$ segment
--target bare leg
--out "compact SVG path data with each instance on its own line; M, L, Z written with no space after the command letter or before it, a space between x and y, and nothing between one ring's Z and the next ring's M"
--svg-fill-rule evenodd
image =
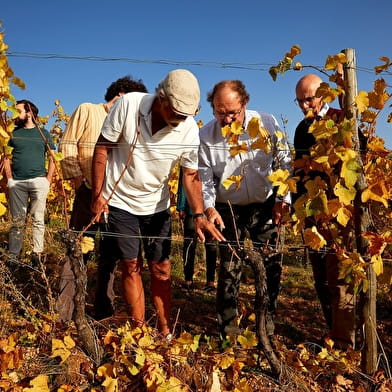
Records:
M152 300L155 306L157 312L159 329L164 336L170 333L170 321L171 299L171 260L166 260L162 262L157 262L155 261L149 262L149 266L151 274L151 290Z
M141 274L142 264L142 260L138 258L121 260L122 277L124 298L126 303L128 306L128 311L138 326L144 324L145 318L145 296Z

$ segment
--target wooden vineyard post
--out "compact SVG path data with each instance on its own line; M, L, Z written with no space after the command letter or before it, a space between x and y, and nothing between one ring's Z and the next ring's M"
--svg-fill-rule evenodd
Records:
M361 367L363 372L369 375L373 374L377 369L377 349L376 326L376 293L377 285L375 272L370 262L367 269L367 275L369 282L369 287L366 293L362 293L363 297L362 306L359 310L363 319L364 327L365 340L361 358ZM354 129L354 135L355 149L360 152L360 143L358 131L357 114L355 99L357 92L356 62L354 49L345 49L342 51L346 56L347 62L344 66L345 94L344 104L345 116L352 121ZM366 240L362 237L362 233L367 232L370 225L370 216L368 208L361 201L361 195L363 191L367 186L364 173L361 170L356 186L356 197L354 201L354 219L355 245L359 253L366 259L366 251L367 245ZM358 154L358 159L359 167L363 167L361 154Z

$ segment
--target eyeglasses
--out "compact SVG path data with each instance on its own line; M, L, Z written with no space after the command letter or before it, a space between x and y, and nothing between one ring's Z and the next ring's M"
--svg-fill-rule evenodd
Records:
M294 102L300 105L300 104L304 104L305 102L311 104L309 103L313 103L313 101L318 97L314 96L309 96L311 97L306 97L302 99L296 98L295 97Z
M214 110L214 114L215 116L220 118L224 118L228 117L232 119L236 118L242 112L243 108L240 109L236 111L226 112L227 113L218 112Z

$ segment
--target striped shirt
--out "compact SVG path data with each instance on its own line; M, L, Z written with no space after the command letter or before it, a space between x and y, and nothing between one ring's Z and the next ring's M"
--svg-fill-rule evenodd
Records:
M59 147L59 151L62 152L63 158L61 162L63 177L67 179L83 176L86 186L91 189L92 183L92 161L94 152L95 144L99 136L104 121L107 115L106 104L83 103L76 108L68 123Z

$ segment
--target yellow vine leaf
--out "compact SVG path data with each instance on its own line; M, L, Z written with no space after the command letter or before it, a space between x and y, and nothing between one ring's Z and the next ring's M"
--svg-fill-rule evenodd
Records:
M243 144L231 147L230 147L229 151L231 156L233 157L237 155L238 154L243 153L247 153L248 151L248 150L247 146L245 142L243 142L241 143Z
M286 137L286 135L281 131L279 130L277 130L274 132L277 137L279 140L287 138Z
M381 255L375 255L371 257L371 262L376 275L378 276L382 274L383 272L383 261Z
M101 385L104 387L105 387L105 392L118 392L118 382L117 378L113 378L109 376L107 376Z
M232 122L230 127L233 134L240 135L244 133L244 130L241 123L237 121L233 121L235 122Z
M325 191L320 191L317 196L313 198L306 203L306 216L316 216L323 213L326 214L330 213L329 212L328 207L328 202L327 197Z
M180 336L178 337L177 342L182 345L189 345L193 343L193 337L190 333L186 332L182 332Z
M344 279L347 284L352 284L354 289L354 293L358 293L361 289L364 293L368 290L369 284L365 270L367 265L360 254L356 252L348 252L350 253L340 255L340 262L339 279Z
M280 60L278 64L275 66L270 67L269 72L270 75L275 82L278 74L279 73L284 74L285 72L289 70L292 64L293 60L293 58L297 55L301 53L301 48L297 45L293 45L290 50L290 52L285 53L283 60Z
M361 115L360 121L363 122L372 123L376 120L377 116L377 112L374 111L369 109L367 110L365 110Z
M362 202L365 203L370 200L372 200L380 202L387 208L388 208L388 204L389 194L384 180L383 179L379 179L377 183L371 185L362 192L361 197Z
M66 336L63 341L59 339L54 338L53 340L52 338L52 353L51 357L55 357L59 356L61 359L61 363L65 362L71 354L70 348L74 348L75 344L71 338Z
M0 193L0 216L2 216L6 213L7 209L4 204L7 202L5 193Z
M247 378L242 378L239 382L237 387L234 388L234 392L252 392L254 391L253 387L251 387L246 379Z
M277 194L281 196L282 196L286 195L289 191L295 193L296 191L296 179L292 178L293 179L288 179L291 173L287 170L278 169L271 173L268 177L268 178L272 183L273 186L277 186L278 187Z
M65 347L69 349L74 348L76 345L74 340L68 335L66 335L63 340L64 340Z
M46 375L40 374L32 380L30 382L31 388L23 388L23 392L50 392L50 390L48 386L48 376Z
M260 118L256 117L253 117L249 122L247 127L247 131L249 135L251 138L255 138L261 134L261 127Z
M260 119L257 117L253 117L249 122L247 127L247 131L250 137L253 138L257 137L259 135L260 131L260 127L261 127L260 123Z
M154 341L153 337L149 334L145 334L145 335L141 337L138 341L138 345L141 347L151 347L153 345Z
M55 152L54 155L55 161L58 162L62 160L63 159L62 152Z
M335 100L337 96L338 96L344 92L340 87L332 88L328 83L324 82L322 82L316 92L316 97L321 97L323 101L329 103Z
M363 233L362 236L367 239L369 244L368 245L367 250L370 255L382 254L384 250L387 245L392 243L392 238L391 234L388 230L386 233L381 234L369 232Z
M240 135L244 133L244 130L241 123L237 121L233 121L230 125L227 125L221 128L221 133L223 137L227 137L233 134L238 135Z
M144 381L147 387L147 390L153 390L152 387L164 383L166 378L162 368L156 363L151 363L148 369L148 371L145 377L144 376Z
M347 61L346 55L343 53L338 53L338 54L330 56L328 56L324 67L327 70L335 70L338 65L346 63Z
M81 245L82 253L85 254L93 250L95 245L93 237L83 236L81 243Z
M224 138L225 138L230 135L232 134L230 125L227 125L221 128L221 133Z
M338 197L340 202L346 205L349 205L354 200L356 192L355 188L351 187L346 187L339 183L335 185L334 190L334 194Z
M250 331L246 330L242 335L238 336L237 340L244 349L249 349L254 347L257 346L258 342L255 332Z
M345 181L345 185L350 188L354 186L356 183L359 176L360 165L358 163L355 157L352 159L343 162L341 172L341 176Z
M67 191L72 191L73 189L73 185L72 187L71 181L67 180L64 180L63 183L64 189Z
M299 45L294 45L290 48L290 52L286 53L285 57L293 58L297 55L301 53L301 49Z
M58 388L57 392L72 392L74 388L72 386L64 384L63 384ZM93 389L89 392L94 392L94 389Z
M338 222L338 223L345 227L346 227L352 216L352 214L350 210L344 207L342 207L338 209L338 212L336 217Z
M222 184L227 191L234 183L236 185L235 190L237 190L239 189L241 185L241 181L243 177L242 175L233 175L231 176L223 181L222 180Z
M189 388L185 385L177 378L173 376L170 376L169 380L166 381L157 387L156 392L168 392L166 391L175 392L185 392L189 391Z
M368 245L367 250L371 257L371 262L373 266L375 272L377 276L381 275L384 271L383 268L383 264L382 255L387 245L392 243L392 237L389 231L388 232L381 234L369 232L363 233L362 236L368 241Z
M146 358L144 351L141 347L137 347L135 350L135 363L141 367L142 366L145 364Z
M172 195L176 195L178 192L178 185L180 170L180 165L177 163L173 168L169 176L168 184L170 192Z
M328 187L325 181L320 178L322 177L318 176L313 180L310 180L305 183L305 187L307 190L310 198L314 198L318 196L319 195L321 191L328 189Z
M359 91L358 95L355 98L355 100L359 114L364 112L368 107L369 106L369 102L368 93L365 91Z
M310 125L309 129L309 133L312 133L316 140L323 138L330 138L335 134L338 132L338 128L336 127L335 122L331 119L324 120L322 119L323 120L315 121Z
M104 378L104 380L101 385L105 387L105 392L117 392L118 390L118 384L116 376L116 370L113 364L107 363L105 364L100 366L97 370L97 375L100 377Z
M321 248L327 244L327 243L323 236L320 234L315 226L311 227L313 228L309 228L305 229L304 234L304 241L305 245L310 247L315 250L320 250Z
M386 90L387 86L386 82L382 79L379 79L374 82L374 90L368 93L369 101L369 106L379 110L383 109L386 103L390 97Z
M343 162L340 175L345 180L345 184L348 188L354 186L356 182L359 175L359 171L360 167L356 159L358 155L356 151L350 148L339 147L335 149L335 153L341 160Z
M217 361L217 366L223 370L228 368L233 364L235 360L235 356L232 354L227 354L223 356L222 356L218 362Z
M388 70L388 69L392 64L389 58L384 56L379 58L382 62L383 60L385 64L380 65L376 66L375 67L375 73L378 74L384 71Z
M230 134L230 135L227 139L229 145L234 145L232 146L238 145L239 137L239 135L234 134Z
M261 136L255 140L251 145L251 148L255 150L259 149L263 151L267 154L269 154L271 150L271 141L269 137L267 138L263 138L265 137Z
M18 77L14 77L12 80L12 83L19 87L20 89L25 90L26 87L24 82L19 78Z

